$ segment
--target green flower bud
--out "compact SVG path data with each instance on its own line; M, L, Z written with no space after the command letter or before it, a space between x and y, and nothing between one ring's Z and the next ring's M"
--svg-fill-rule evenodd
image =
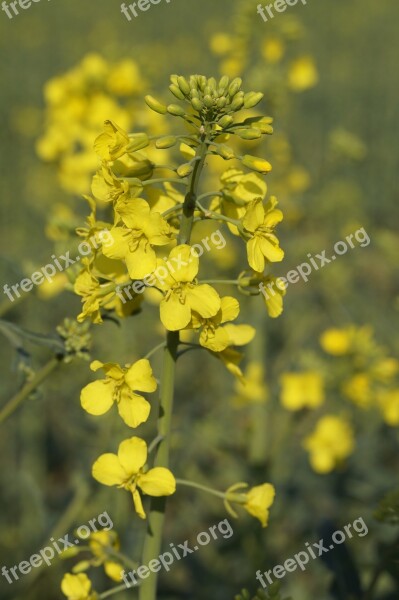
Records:
M235 132L238 137L245 140L252 140L259 139L262 135L260 131L256 129L237 129Z
M264 94L260 92L256 93L257 92L250 92L244 95L244 106L247 110L254 107L261 101L264 96Z
M170 77L171 83L176 84L174 85L178 85L178 75L176 74L172 74Z
M224 144L219 145L221 146L215 148L215 153L222 157L225 160L230 160L234 158L235 158L235 154L232 148Z
M244 99L242 96L236 95L230 106L231 110L236 111L240 110L244 105Z
M244 155L241 160L243 165L255 171L265 174L271 171L272 167L270 163L262 158L249 155Z
M207 80L205 76L199 76L198 79L198 85L200 90L203 91L204 91L205 87L207 84Z
M216 79L214 77L210 77L212 78L208 79L208 85L212 91L213 90L216 91L217 86Z
M167 106L167 112L172 115L175 116L177 116L184 117L186 113L185 114L185 110L179 105L175 104L171 104Z
M181 91L184 95L188 95L190 92L190 86L186 79L182 76L179 76L178 79L178 85Z
M229 84L229 77L225 75L226 76L221 77L220 81L219 82L219 89L225 91L227 87Z
M199 98L195 97L193 99L192 97L191 103L194 109L199 112L202 111L204 105L203 104Z
M149 140L147 134L143 132L144 133L130 134L129 137L129 145L127 149L128 152L135 152L144 148L148 146L149 144Z
M177 168L177 171L176 171L179 177L183 178L191 174L193 170L193 165L189 163L184 163Z
M157 140L155 143L156 148L161 149L166 149L171 147L175 145L178 139L174 136L166 136Z
M239 90L240 90L242 83L242 79L238 77L231 82L228 91L230 96L232 99Z
M220 109L224 108L227 102L227 99L224 97L222 97L217 100L217 107Z
M204 103L207 108L211 108L212 107L214 102L213 101L212 97L209 95L205 95L203 101Z
M178 86L174 84L170 84L169 89L173 95L177 98L181 100L184 100L185 98L184 94L183 94Z
M160 114L166 114L167 110L166 106L162 104L150 95L146 95L148 96L145 96L145 101L149 108L156 112Z
M131 177L138 178L143 180L151 177L153 173L154 167L154 163L147 159L142 161L138 161L131 165L128 170L128 176Z
M219 120L218 125L219 123L220 127L225 128L229 127L234 121L233 117L232 117L229 115L225 115Z
M197 89L191 88L190 93L191 98L199 98L199 93Z

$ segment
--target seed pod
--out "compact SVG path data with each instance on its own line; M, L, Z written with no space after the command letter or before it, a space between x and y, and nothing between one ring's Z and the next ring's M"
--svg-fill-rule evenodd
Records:
M186 79L182 76L179 76L177 82L178 80L178 85L180 89L184 95L188 95L190 92L190 86Z
M250 92L244 95L244 106L247 110L254 107L261 101L264 96L264 94L260 92L256 93L257 92Z
M172 115L175 116L177 116L184 117L186 113L185 114L185 110L179 105L175 104L171 104L167 106L167 112Z
M242 83L242 79L238 77L231 82L228 91L230 96L232 99L239 90L240 90Z
M181 100L184 100L185 98L184 94L183 94L178 86L174 84L171 84L169 87L170 90L173 95L177 98Z
M169 148L175 145L178 139L174 136L164 136L166 137L159 138L155 143L156 148L160 149L164 149Z
M160 114L166 114L167 110L167 107L150 95L146 95L148 96L145 96L145 101L149 108L156 112Z
M213 105L213 100L211 96L209 95L205 95L203 101L205 105L207 108L211 108Z
M262 158L249 155L244 155L241 160L243 165L255 171L265 174L271 171L272 167L270 163Z
M189 163L184 163L177 168L177 173L179 177L183 178L187 176L192 173L193 169L193 166Z
M239 129L234 132L242 139L247 140L253 140L261 138L261 134L262 135L260 131L256 129Z
M225 128L226 128L231 125L234 121L233 117L232 117L229 115L224 115L219 121L218 123L220 127Z
M193 99L192 97L191 103L194 109L198 112L202 111L204 105L203 104L199 98L195 97Z
M140 150L148 146L149 145L149 141L148 137L146 133L136 133L138 134L133 134L129 135L129 145L127 149L128 152L135 152Z

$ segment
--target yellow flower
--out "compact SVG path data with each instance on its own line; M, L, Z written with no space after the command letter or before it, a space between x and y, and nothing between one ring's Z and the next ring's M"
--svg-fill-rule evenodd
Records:
M82 389L80 398L82 406L90 415L103 415L116 403L120 416L129 427L137 427L148 419L150 411L150 404L144 397L136 393L136 390L143 392L155 392L157 384L152 372L151 365L147 359L142 359L127 368L122 368L118 364L110 363L103 364L99 361L93 361L90 368L94 371L102 368L106 375L105 379L92 382Z
M318 74L316 66L312 57L310 56L303 56L293 61L290 66L288 74L288 84L291 89L297 92L303 91L313 87L318 83Z
M125 154L129 146L130 142L128 134L115 123L109 119L104 122L104 132L97 137L94 143L94 148L99 157L103 160L108 161L113 161Z
M120 215L125 227L120 226L112 228L110 234L113 239L113 243L103 248L104 255L112 259L124 259L131 279L141 279L152 273L157 268L157 256L152 246L162 246L170 243L172 236L172 231L166 220L157 212L152 211L145 199L137 198L118 212Z
M303 447L310 452L310 462L313 469L318 473L323 474L331 472L334 468L351 454L355 445L353 432L351 427L348 422L339 417L331 415L327 415L319 420L313 433L304 439Z
M353 337L353 332L351 328L343 329L337 329L331 328L322 333L320 340L321 346L325 352L335 356L339 356L347 354L350 349Z
M116 210L117 210L118 206L129 202L133 196L127 181L116 177L110 168L106 163L102 163L101 167L93 177L92 182L91 190L94 197L101 202L113 202Z
M221 307L221 300L216 290L207 284L197 284L195 280L199 269L199 258L192 255L190 245L178 245L170 253L167 261L158 259L157 271L165 274L157 286L165 293L160 305L160 318L165 328L171 331L176 331L186 328L192 320L193 312L205 319L209 319L217 314Z
M262 527L267 527L269 516L269 510L274 501L275 495L275 487L269 483L262 484L254 487L245 492L241 491L249 486L245 483L237 483L230 487L225 494L225 506L227 510L233 517L237 518L237 515L231 506L232 502L240 505L252 516L260 520Z
M394 389L392 390L387 390L379 393L378 397L378 401L383 414L384 419L387 424L391 426L399 426L399 389Z
M235 382L235 389L238 395L233 399L237 405L241 405L253 403L262 403L267 401L269 395L268 390L265 384L265 379L264 368L261 362L254 361L249 363L246 369L244 378Z
M246 500L244 507L249 514L260 520L262 527L266 527L268 523L269 513L269 509L273 503L275 496L275 489L270 483L266 483L252 488L246 493Z
M221 307L215 316L207 319L202 317L196 313L192 313L192 320L190 326L196 329L202 328L199 340L202 346L218 353L228 347L231 343L228 330L220 325L236 319L240 310L238 301L233 297L226 296L221 298Z
M362 408L369 408L373 402L374 397L371 385L371 379L367 373L357 373L343 384L343 393L353 402Z
M68 573L64 575L61 584L61 589L64 595L70 600L95 600L99 597L95 592L91 592L92 584L87 575L83 574L73 575Z
M284 256L284 252L279 246L279 242L273 231L275 226L283 219L283 213L274 207L278 204L276 198L272 197L265 207L260 198L250 203L242 220L242 224L244 229L244 235L247 240L247 249L248 263L253 270L259 272L263 272L266 261L273 262L278 262L282 260Z
M174 493L176 488L175 478L169 469L158 467L146 470L147 448L145 441L136 436L121 442L118 449L118 454L107 453L100 456L93 465L92 473L94 478L101 483L108 486L116 486L132 493L135 509L140 518L146 518L138 488L146 494L157 497L170 495Z
M276 318L280 316L283 311L283 298L286 294L286 289L283 281L279 278L270 276L262 277L262 280L258 287L263 295L268 315L272 318Z
M273 64L279 62L282 58L284 54L285 50L284 44L282 40L276 37L269 37L263 42L262 49L262 55L268 62Z
M281 402L284 407L289 410L294 411L306 408L317 408L325 401L323 380L322 376L315 372L309 371L301 373L286 373L282 375L281 380L282 389L281 392Z
M226 324L223 328L229 339L229 345L224 350L217 352L207 349L214 356L219 359L232 374L240 379L243 379L243 374L239 366L238 366L243 357L243 353L239 352L234 346L238 346L245 345L251 342L255 335L256 331L252 326L243 324L239 325Z
M73 569L73 573L79 573L86 570L91 566L96 567L103 565L106 573L113 581L122 581L122 576L123 566L117 562L109 559L109 549L115 551L119 551L120 546L117 534L113 531L102 530L92 533L88 540L88 544L93 557L91 560L84 560L75 565Z

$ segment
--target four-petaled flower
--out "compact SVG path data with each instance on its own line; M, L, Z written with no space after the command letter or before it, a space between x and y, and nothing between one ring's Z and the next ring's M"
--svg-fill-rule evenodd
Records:
M251 268L257 272L263 272L266 261L271 262L278 262L282 260L284 256L284 252L279 246L278 238L274 235L273 231L276 225L283 219L283 215L280 210L275 208L277 204L277 199L272 196L268 203L264 206L260 198L253 201L249 204L246 212L242 220L243 231L242 235L247 241L247 250L248 262Z
M106 120L104 123L104 132L97 137L94 144L94 149L100 158L106 161L113 161L125 154L129 146L130 142L128 134L115 123L111 120Z
M147 495L158 497L174 494L176 487L175 478L169 469L162 467L155 467L146 471L147 453L147 446L145 441L136 436L121 442L118 449L118 454L107 453L100 456L93 465L92 474L95 479L104 485L122 488L132 493L135 509L140 518L145 519L146 517L138 487Z
M104 414L110 409L114 402L117 404L118 411L121 417L128 426L135 428L147 420L150 412L150 404L144 397L136 393L136 390L142 392L155 392L157 384L152 372L151 365L147 359L141 359L129 367L123 368L114 363L103 363L99 361L93 361L90 368L94 371L102 368L106 375L106 379L91 382L81 390L81 405L89 413L96 416Z
M61 589L64 595L70 600L97 600L98 596L96 593L91 591L92 583L85 573L74 575L68 573L64 575L61 584Z
M192 318L193 312L205 319L209 319L217 314L221 307L221 300L215 289L207 284L199 284L195 281L199 268L199 259L192 254L190 245L177 245L170 253L168 260L158 260L157 270L160 274L162 268L165 276L161 278L161 283L157 286L165 293L160 305L160 319L167 330L175 331L187 328Z
M160 213L151 210L149 204L141 198L137 198L118 211L125 227L113 227L110 233L113 239L113 243L103 248L104 255L112 259L124 259L131 279L140 279L150 275L157 267L157 256L152 246L162 246L171 243L172 231L170 226Z

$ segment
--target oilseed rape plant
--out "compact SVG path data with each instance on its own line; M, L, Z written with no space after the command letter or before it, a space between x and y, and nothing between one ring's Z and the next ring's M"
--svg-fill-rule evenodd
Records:
M237 517L236 507L240 507L266 527L275 495L274 487L270 482L234 483L224 492L181 477L172 470L171 437L177 365L180 355L202 348L221 361L240 384L244 377L239 365L242 354L236 348L248 344L255 336L255 329L249 325L235 322L240 312L239 298L221 293L225 284L232 285L245 297L257 295L262 306L259 284L271 276L269 266L284 259L275 230L284 217L273 195L267 202L264 176L273 168L266 159L247 153L239 154L228 141L238 138L243 143L273 133L271 118L252 114L264 94L243 91L241 79L224 76L218 80L200 75L186 77L172 75L169 89L175 99L169 106L149 95L145 97L146 104L154 113L179 119L183 126L180 133L156 136L143 131L128 133L114 120L106 120L103 132L95 139L94 148L101 162L92 182L92 197L86 197L92 210L86 227L78 232L84 238L100 227L110 230L113 242L84 259L75 283L75 292L83 298L79 321L90 320L99 324L114 313L119 317L134 317L147 308L147 294L159 309L159 322L166 332L166 339L145 356L137 357L128 365L92 361L91 370L104 372L104 377L87 384L81 391L81 406L91 415L105 415L116 409L124 424L135 430L147 421L153 412L158 412L157 430L150 444L137 435L119 441L117 453L106 451L93 462L92 475L101 484L130 491L137 516L148 522L141 563L148 564L160 554L165 518L166 498L180 492L185 485L222 499L230 515ZM232 241L241 239L249 266L233 280L202 278L200 257L191 241L195 227L203 221L214 222L231 234ZM97 597L86 574L65 575L61 589L69 599L86 600ZM221 175L219 189L202 190L202 173L210 159L234 163ZM157 572L152 572L141 582L138 593L140 600L155 600L157 592ZM156 163L151 149L164 150L169 161L169 149L176 147L183 158L180 164ZM164 353L159 382L149 360L158 350ZM122 302L117 290L132 283L131 302ZM134 284L140 280L148 284L156 271L158 278L137 294ZM159 405L151 396L159 387ZM96 220L99 213L107 220Z

